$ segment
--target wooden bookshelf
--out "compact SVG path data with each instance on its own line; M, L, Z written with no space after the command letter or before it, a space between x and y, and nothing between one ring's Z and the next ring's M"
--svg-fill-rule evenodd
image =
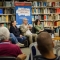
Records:
M45 1L44 2L40 1L33 1L32 4L32 18L33 20L31 21L38 19L43 23L44 27L52 27L50 26L56 27L60 26L60 22L59 24L60 20L60 2L51 2L47 1L49 2Z
M0 23L4 23L6 27L7 26L8 27L9 23L10 25L11 20L15 20L15 8L14 4L15 0L1 0L0 3Z

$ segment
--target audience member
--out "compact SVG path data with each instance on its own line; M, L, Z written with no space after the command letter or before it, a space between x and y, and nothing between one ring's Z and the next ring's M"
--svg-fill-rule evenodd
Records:
M22 53L21 49L19 48L21 47L16 46L18 45L12 44L9 40L10 34L8 29L5 27L0 27L0 56L9 56L18 57L22 60L24 60L26 57L26 55Z
M41 60L60 60L60 56L59 58L58 56L54 54L53 49L54 45L51 37L49 33L47 32L42 32L38 35L37 40L37 47L41 54L40 59Z
M10 32L11 33L13 33L18 40L18 41L22 43L22 42L26 40L26 37L21 35L19 30L16 25L16 21L12 20L14 21L11 21Z
M23 23L20 27L21 31L23 32L24 36L28 36L29 38L30 43L32 43L33 42L32 37L34 37L36 42L37 34L30 33L32 32L29 30L33 28L28 24L28 20L29 19L25 18L23 20Z
M44 30L44 29L39 19L36 19L35 24L36 33L38 33Z
M25 46L24 45L24 44L19 43L17 39L12 32L11 34L10 32L10 38L11 42L21 47ZM0 27L4 27L4 23L0 23Z

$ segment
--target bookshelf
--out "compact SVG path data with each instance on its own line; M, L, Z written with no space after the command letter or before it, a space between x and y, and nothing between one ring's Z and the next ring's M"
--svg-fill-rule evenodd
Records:
M4 23L5 26L9 28L9 27L11 20L15 20L15 8L14 4L15 0L0 0L0 23Z
M51 27L52 26L54 28L58 27L59 25L60 27L60 2L55 1L57 2L43 1L45 2L39 1L32 1L32 21L36 21L34 20L39 19L40 20L42 25L45 27Z

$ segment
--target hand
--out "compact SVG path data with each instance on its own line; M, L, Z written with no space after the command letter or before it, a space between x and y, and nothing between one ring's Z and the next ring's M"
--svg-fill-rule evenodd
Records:
M19 36L22 38L22 35Z
M21 54L17 56L17 59L20 60L18 59L22 60L25 60L27 56L25 55L27 54Z
M39 32L43 31L44 30L39 30Z
M29 28L29 25L26 27Z

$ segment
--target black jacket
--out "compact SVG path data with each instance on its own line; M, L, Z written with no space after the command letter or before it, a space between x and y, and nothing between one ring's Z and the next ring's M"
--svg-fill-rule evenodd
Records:
M20 32L18 28L16 27L10 26L10 33L12 33L17 37L21 36L20 35Z

